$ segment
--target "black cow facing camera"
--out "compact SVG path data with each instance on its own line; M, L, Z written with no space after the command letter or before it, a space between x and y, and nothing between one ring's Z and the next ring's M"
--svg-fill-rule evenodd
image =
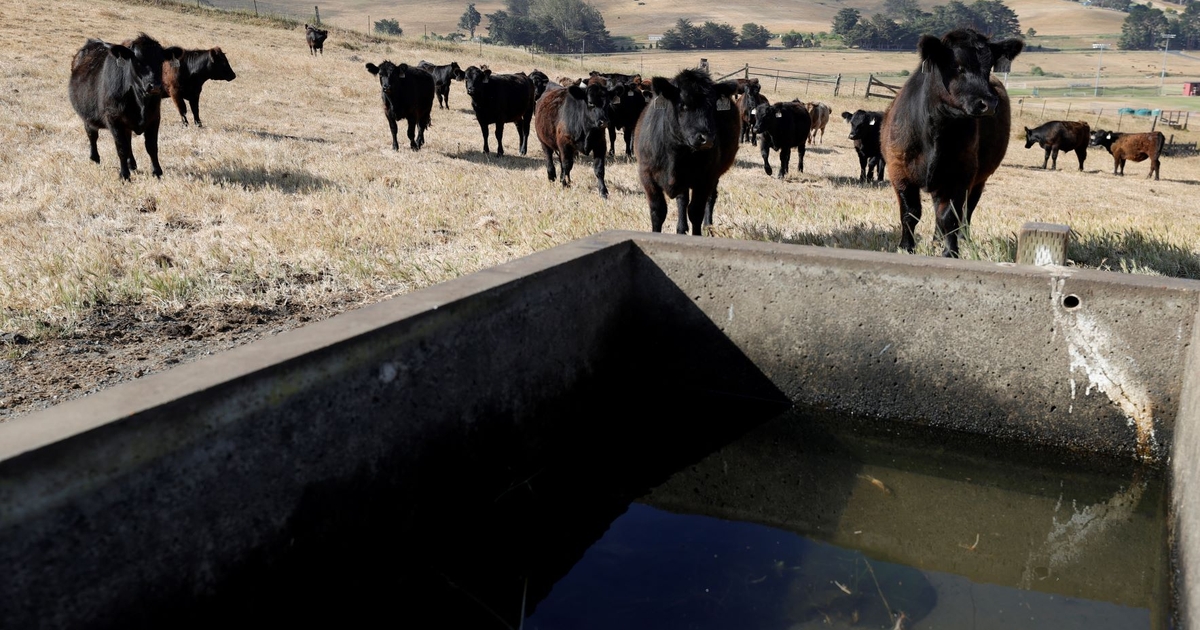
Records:
M850 126L848 137L853 141L860 165L860 182L871 181L876 172L878 181L883 181L885 162L882 154L880 140L884 113L876 111L866 111L860 109L853 113L843 112L841 116Z
M424 145L424 133L431 123L431 113L434 97L434 80L431 74L422 69L402 63L398 65L386 60L378 66L371 63L366 64L367 71L378 77L381 87L381 95L384 113L389 125L393 142L393 150L399 150L397 120L404 119L408 123L407 136L410 141L410 148L415 152Z
M160 178L163 172L159 163L157 142L161 115L161 100L165 93L162 78L164 62L180 58L184 51L177 47L163 48L156 40L142 33L135 39L118 44L110 44L97 39L89 39L72 60L68 91L71 104L84 123L90 146L90 161L100 163L97 145L99 129L108 129L113 136L120 165L121 179L130 180L130 172L137 169L131 142L133 134L145 135L145 146L152 163L152 174Z

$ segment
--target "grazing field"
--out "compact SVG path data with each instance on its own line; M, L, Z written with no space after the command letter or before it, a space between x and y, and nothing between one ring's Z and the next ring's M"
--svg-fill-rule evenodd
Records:
M480 134L461 83L453 85L450 110L436 110L422 151L392 151L376 79L365 70L366 61L488 63L496 72L541 69L551 76L586 74L575 60L555 60L487 47L427 49L410 40L371 41L334 30L321 58L308 55L302 28L213 12L96 0L55 0L35 5L2 0L0 34L9 52L0 81L0 203L0 414L18 414L364 304L404 293L605 229L649 230L648 209L632 162L620 156L608 167L609 200L600 199L587 164L577 165L571 189L547 181L540 146L531 138L529 156L518 156L515 128L507 127L504 159L482 155ZM1094 150L1082 174L1063 156L1061 173L1040 171L1041 152L1013 139L1006 162L988 184L964 256L1010 262L1017 228L1027 220L1067 223L1078 232L1070 257L1080 266L1200 278L1199 158L1165 157L1160 181L1146 181L1147 163L1129 164L1125 178L1111 176L1111 158ZM823 143L808 148L804 173L791 172L783 183L765 176L757 149L744 144L735 167L721 182L713 233L719 236L890 251L898 244L898 212L889 187L857 183L858 166L840 111L884 106L883 101L820 97L835 110ZM111 138L101 131L99 167L87 160L87 136L65 97L70 59L88 36L119 42L140 32L185 49L221 45L238 76L232 83L209 82L201 99L205 128L183 127L169 104L164 107L160 145L163 179L150 177L140 137L133 150L142 167L128 184L120 181ZM697 61L690 54L596 59L598 68L668 74ZM802 85L784 82L763 91L772 101L803 96ZM928 217L918 227L920 254L939 252ZM883 57L878 63L915 67L912 55ZM745 62L713 54L709 59L717 70ZM1015 129L1041 121L1028 108Z

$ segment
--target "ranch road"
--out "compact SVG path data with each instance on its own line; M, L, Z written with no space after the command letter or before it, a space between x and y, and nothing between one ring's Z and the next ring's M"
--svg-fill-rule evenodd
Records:
M216 307L197 307L162 313L146 307L111 305L95 308L69 337L31 340L17 333L0 334L0 422L135 379L295 328L380 299L364 300L361 296L339 295L319 305L282 304L275 307L225 305Z

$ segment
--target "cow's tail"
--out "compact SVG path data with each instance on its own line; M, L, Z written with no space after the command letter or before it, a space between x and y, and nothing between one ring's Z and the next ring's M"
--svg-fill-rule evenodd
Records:
M1157 154L1160 156L1166 155L1164 151L1165 141L1165 135L1161 132L1157 132Z

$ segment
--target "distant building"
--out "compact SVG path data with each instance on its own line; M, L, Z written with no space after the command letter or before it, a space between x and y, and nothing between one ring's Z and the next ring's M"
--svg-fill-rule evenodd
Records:
M1183 92L1183 96L1200 96L1200 81L1188 81L1184 83Z

